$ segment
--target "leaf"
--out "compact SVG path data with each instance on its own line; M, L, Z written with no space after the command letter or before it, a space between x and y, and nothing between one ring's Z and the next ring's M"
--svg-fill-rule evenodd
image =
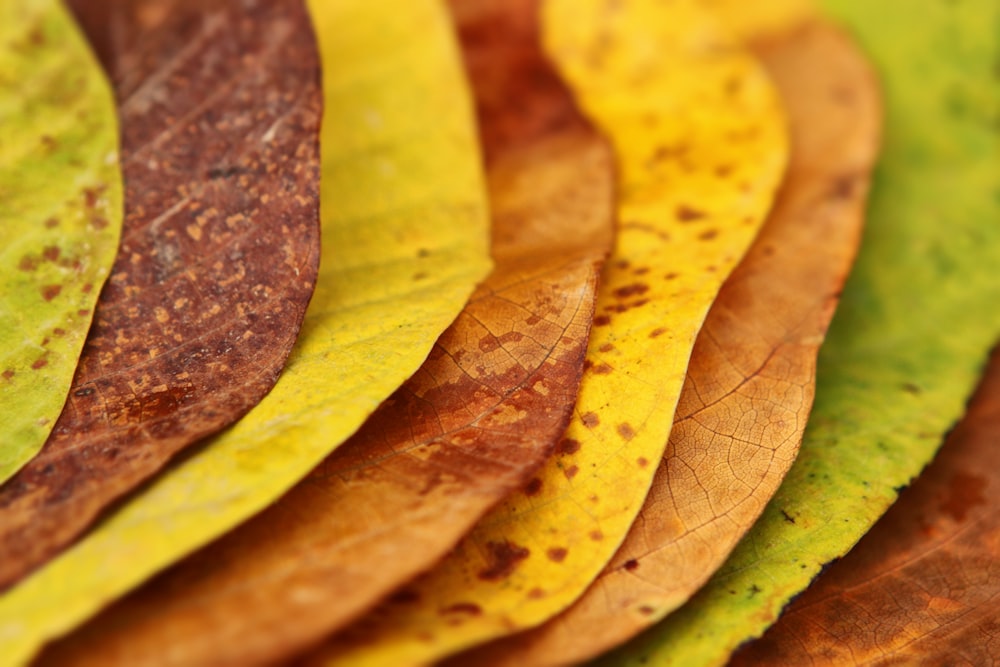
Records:
M131 587L269 505L355 430L373 409L419 367L437 337L456 316L476 283L489 269L485 199L471 108L444 10L431 0L325 0L312 6L324 66L323 268L297 344L275 389L235 426L183 458L107 518L83 540L0 598L0 643L9 664L23 663L46 640L64 633Z
M42 448L65 402L100 290L109 274L118 243L122 219L122 188L117 159L117 126L112 96L102 73L71 18L56 0L24 0L0 5L0 123L0 272L3 290L0 299L0 430L4 434L0 449L0 484L6 480Z
M963 410L963 400L976 380L983 355L1000 331L1000 276L992 267L1000 266L1000 229L992 222L998 219L1000 164L996 159L994 117L1000 93L992 80L997 47L993 31L1000 9L986 1L922 5L920 13L901 0L873 3L839 0L827 4L850 21L887 81L885 153L874 182L864 242L819 361L817 399L798 459L761 519L705 588L688 604L643 638L608 658L605 664L707 665L723 663L739 644L761 633L828 562L843 555L865 533L936 450L943 434Z
M569 94L543 57L535 36L534 0L466 0L459 4L465 53L477 94L494 215L493 241L496 269L434 347L427 362L340 451L319 465L304 481L264 513L116 605L43 656L38 663L59 665L258 664L279 660L313 645L441 558L484 513L510 492L524 485L561 438L575 401L593 309L598 271L611 243L614 172L610 148L580 116Z
M547 42L584 106L611 137L619 157L621 200L616 248L604 272L580 396L559 455L542 469L526 494L515 494L488 515L438 568L406 589L414 604L386 606L313 655L308 662L352 665L415 664L435 660L471 645L538 624L573 601L612 556L639 509L665 444L692 343L718 287L749 245L771 203L786 159L784 124L776 95L756 63L729 43L697 5L690 3L621 2L606 10L604 2L546 4L545 26ZM686 34L698 35L696 40L677 39Z
M860 240L864 201L878 146L880 115L877 85L867 64L849 41L824 23L811 22L755 48L783 97L791 126L791 152L788 176L768 221L746 257L723 286L696 341L666 453L638 519L619 551L584 596L565 612L541 626L460 657L457 662L478 666L577 664L627 640L677 608L705 583L759 516L795 458L814 395L816 356Z
M938 456L851 552L827 570L783 615L764 637L737 654L732 664L955 664L988 665L1000 654L997 612L1000 595L1000 446L1000 351L994 350L992 361L963 421L951 432Z
M271 388L285 361L314 286L318 256L318 63L304 10L290 1L246 11L229 0L175 2L170 9L154 0L81 2L76 5L106 61L118 97L122 131L125 218L120 250L95 315L66 406L42 452L0 489L0 540L5 546L0 566L0 589L8 586L58 552L85 530L103 508L156 472L179 450L239 418ZM264 41L253 27L264 21L275 28Z

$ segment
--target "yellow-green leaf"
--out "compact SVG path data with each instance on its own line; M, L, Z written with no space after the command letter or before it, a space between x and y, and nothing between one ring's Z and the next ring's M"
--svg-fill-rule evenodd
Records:
M666 442L694 339L720 286L752 240L771 205L787 158L784 118L774 89L758 64L729 39L696 2L556 0L545 5L544 24L547 46L587 111L611 138L620 162L619 228L616 246L603 275L585 373L575 413L558 456L541 471L531 494L516 494L487 516L442 565L407 589L415 604L386 606L311 657L316 664L371 665L420 664L544 621L577 598L617 549L642 504ZM471 610L461 615L442 612L451 609Z
M285 373L270 394L243 421L179 462L110 516L82 541L0 598L0 643L6 663L22 664L48 639L60 635L150 575L268 505L355 430L370 412L420 365L437 336L455 318L474 286L490 270L485 194L470 101L447 16L436 0L318 0L310 2L324 65L323 181L322 186L323 257L319 283Z
M62 409L92 317L94 305L114 259L122 223L122 187L117 158L117 122L113 96L99 66L68 12L55 0L7 0L0 5L0 259L0 484L41 449Z

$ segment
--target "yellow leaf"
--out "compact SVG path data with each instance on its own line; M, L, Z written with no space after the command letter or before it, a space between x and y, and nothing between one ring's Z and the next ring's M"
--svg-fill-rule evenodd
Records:
M470 101L447 16L435 0L317 0L311 3L324 65L325 112L323 130L323 260L318 286L287 369L272 392L241 422L177 464L112 515L74 547L0 598L0 644L6 664L22 664L48 639L60 635L150 575L268 505L355 430L372 410L420 365L437 336L455 318L474 286L490 269L485 195Z
M720 286L752 240L772 203L787 157L785 126L777 96L760 66L727 37L696 2L552 0L544 16L547 45L589 113L613 140L619 158L621 199L617 245L604 273L588 353L589 366L561 453L542 470L537 494L516 494L485 518L442 565L407 589L415 604L386 606L312 655L316 664L371 665L421 664L488 640L536 625L572 603L616 551L642 504L666 442L694 339ZM456 608L478 610L460 619L441 611Z
M0 257L0 433L0 484L6 480L42 448L63 407L91 320L94 306L115 256L122 224L122 187L117 158L117 126L114 99L99 66L67 11L55 0L10 0L0 3Z

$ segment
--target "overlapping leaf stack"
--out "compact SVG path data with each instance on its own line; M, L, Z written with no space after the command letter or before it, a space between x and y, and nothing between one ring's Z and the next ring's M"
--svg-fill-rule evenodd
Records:
M4 344L0 387L0 665L571 665L854 664L908 662L985 664L1000 659L996 436L1000 423L996 361L940 456L878 523L959 420L1000 330L1000 158L996 134L1000 9L987 0L958 3L842 0L614 0L71 0L11 0L0 7L0 339ZM779 619L786 605L865 536Z

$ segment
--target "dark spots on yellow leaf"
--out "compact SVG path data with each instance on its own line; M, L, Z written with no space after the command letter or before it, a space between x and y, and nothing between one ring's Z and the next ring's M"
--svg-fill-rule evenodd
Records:
M650 271L650 267L641 267L633 270L633 275L640 276L648 274Z
M597 530L592 530L589 534L589 538L593 541L602 541L604 537L603 531Z
M635 296L639 296L648 292L649 286L643 283L635 283L614 290L613 295L618 299L626 299Z
M77 311L77 316L82 317L87 317L91 314L91 310L87 309L81 309Z
M60 248L57 246L48 246L43 249L42 256L43 259L50 262L55 262L59 259L61 252Z
M412 277L413 282L418 282L425 279L429 276L426 272L417 272Z
M763 589L756 585L757 584L752 584L748 592L748 598L754 598L757 594L761 593Z
M488 542L486 546L489 559L489 565L478 573L478 578L485 581L498 581L510 576L521 562L530 556L530 551L526 548L504 539L504 542Z
M32 257L25 255L27 256L22 257L18 264L18 269L22 271L29 272L36 270L38 266L38 261Z
M983 493L988 484L984 477L960 472L954 475L949 484L947 497L943 499L941 510L946 513L956 522L963 522L970 510L976 506L985 504L986 500Z
M49 218L45 221L44 226L48 229L53 229L59 225L59 220L53 217L54 218Z
M564 561L568 554L568 549L561 547L554 547L547 550L546 554L549 560L556 563L560 563Z
M630 267L630 263L626 260L623 259L616 262L616 267L621 270L626 270Z
M93 284L91 283L88 283L84 284L81 291L86 294L89 294L93 289Z
M658 327L649 334L649 338L653 339L657 338L667 332L667 329L662 327Z
M637 463L640 468L644 468L648 467L649 463L648 459L644 457L640 457L637 459Z
M533 326L541 322L542 318L537 315L533 314L526 319L525 322L528 326ZM563 342L566 342L565 338Z
M631 441L635 437L636 433L631 425L626 422L622 422L624 423L619 424L616 430L623 439L627 441Z
M527 595L528 599L540 599L545 597L545 591L537 587L530 590Z
M418 248L416 254L418 258L425 258L429 257L431 253L428 249L424 248Z
M602 353L608 353L615 350L615 346L610 343L606 343L599 347L599 351Z
M623 564L624 569L630 572L633 572L639 568L639 562L635 559L630 559Z
M90 220L90 224L92 228L98 231L105 229L109 224L108 220L102 216L95 216Z
M698 236L699 240L704 241L709 241L714 239L718 237L718 230L714 229L710 229L700 233Z
M418 591L410 589L402 589L389 597L387 601L391 604L414 604L420 601L421 597Z
M66 331L63 329L58 327L54 329L53 330L53 334L58 337L62 337L66 335Z
M95 208L101 195L106 189L106 187L102 186L101 187L89 188L84 188L83 193L86 207L91 209Z
M706 217L706 214L702 211L686 205L682 205L677 207L675 214L677 220L683 223L693 223Z
M535 496L541 491L543 484L542 480L536 477L534 478L525 486L524 491L525 495L530 496Z
M780 511L784 519L787 523L794 524L796 523L795 519L784 509L781 509Z
M2 374L2 378L5 380L11 380L15 375L15 371L11 369L6 369Z
M593 326L597 327L606 326L610 324L611 320L610 316L606 315L596 315L593 320Z
M598 415L594 412L588 412L581 416L581 423L588 428L592 429L600 424L600 419Z
M728 164L717 166L714 171L715 175L720 178L725 178L732 174L733 170L733 166Z
M574 439L566 438L560 442L557 453L566 455L573 454L580 450L581 446L580 442Z
M655 613L655 609L648 605L643 605L638 608L638 611L642 614L646 616L650 616Z
M62 287L61 285L47 285L41 288L41 295L46 302L51 301L59 295L61 291Z
M441 610L441 613L445 615L458 614L473 616L480 616L482 613L482 609L477 604L469 602L460 602L452 605Z
M564 476L568 479L566 480L571 480L578 474L579 470L578 466L572 465L564 470Z
M478 346L481 352L488 353L497 350L500 346L500 341L495 336L487 335L480 339Z
M613 368L609 365L605 363L600 363L593 368L593 373L597 375L608 375L613 372Z
M55 151L59 147L59 142L55 138L50 135L42 135L40 139L43 148L46 152L51 153Z
M35 370L38 370L48 365L47 359L43 356L38 359L32 363L31 368Z

